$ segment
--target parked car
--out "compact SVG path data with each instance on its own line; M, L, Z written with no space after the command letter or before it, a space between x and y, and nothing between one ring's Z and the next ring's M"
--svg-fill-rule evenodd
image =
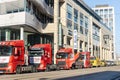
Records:
M116 65L114 61L106 61L106 66L115 66Z
M92 67L100 67L101 63L100 64L100 59L94 56L91 56L90 59L90 61L92 65Z
M105 60L102 60L100 61L101 65L99 66L103 67L107 65L106 64Z

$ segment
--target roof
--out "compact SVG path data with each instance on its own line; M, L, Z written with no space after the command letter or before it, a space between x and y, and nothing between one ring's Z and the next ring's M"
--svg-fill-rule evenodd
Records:
M75 4L77 4L83 8L85 10L92 16L95 18L96 18L99 22L102 18L96 13L85 3L84 2L83 0L74 0L73 1L77 3Z

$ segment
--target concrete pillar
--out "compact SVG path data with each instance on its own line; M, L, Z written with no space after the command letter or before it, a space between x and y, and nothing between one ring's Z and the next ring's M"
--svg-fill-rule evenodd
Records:
M82 45L83 49L84 52L85 50L85 40Z
M20 40L24 40L24 28L22 26L20 29Z
M1 29L0 31L0 42L2 37L1 34Z
M54 0L54 64L56 64L56 53L59 47L58 46L58 26L60 17L59 16L59 0Z
M6 32L5 39L6 41L10 40L10 30L6 29L5 32Z
M78 39L78 53L80 50L80 41Z
M67 45L67 36L65 34L64 39L64 47L68 46Z

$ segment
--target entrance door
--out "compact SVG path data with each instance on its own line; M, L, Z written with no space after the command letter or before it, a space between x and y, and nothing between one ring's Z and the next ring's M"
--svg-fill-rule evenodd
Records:
M32 35L28 35L28 42L32 47L32 45L41 43L41 40L40 35L36 34L30 34Z

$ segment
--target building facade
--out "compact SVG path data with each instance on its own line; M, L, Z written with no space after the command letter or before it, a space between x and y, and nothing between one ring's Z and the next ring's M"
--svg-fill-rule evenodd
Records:
M99 16L81 0L4 0L0 1L0 41L11 40L15 40L19 39L25 41L25 46L33 45L37 43L42 43L42 44L46 43L50 43L52 45L52 49L54 61L55 64L55 55L58 49L62 47L69 47L75 49L73 50L82 51L89 51L91 52L91 56L94 56L98 57L102 60L111 60L112 56L110 52L112 48L110 47L112 47L111 43L112 43L111 39L106 37L107 34L112 35L112 33L110 29L106 27L102 22L101 24L101 17Z
M96 5L96 7L92 9L100 16L101 16L102 20L103 23L112 31L113 35L111 39L113 40L112 43L113 41L112 46L113 44L112 48L113 47L112 51L112 55L115 59L116 56L115 53L114 49L115 51L115 39L114 41L115 37L115 18L114 7L112 7L108 5Z

